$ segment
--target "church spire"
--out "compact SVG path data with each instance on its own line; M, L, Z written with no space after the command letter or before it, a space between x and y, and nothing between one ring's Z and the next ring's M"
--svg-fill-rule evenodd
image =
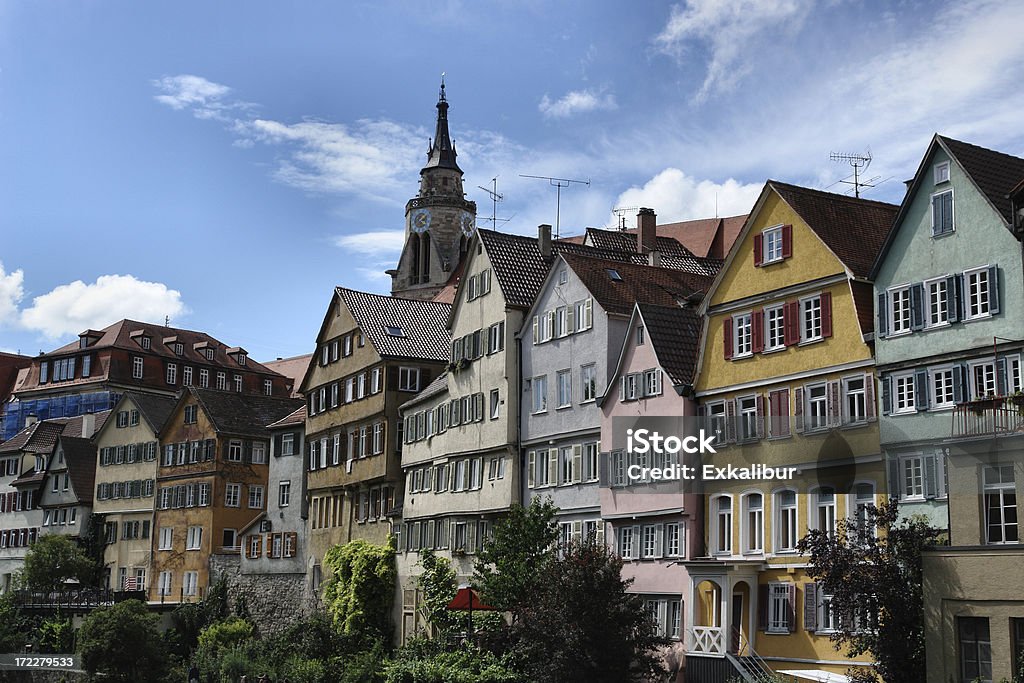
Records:
M429 150L427 163L420 173L432 168L446 168L462 173L456 161L456 151L449 134L447 114L448 108L445 91L444 73L442 73L441 83L438 102L436 106L438 111L435 135Z

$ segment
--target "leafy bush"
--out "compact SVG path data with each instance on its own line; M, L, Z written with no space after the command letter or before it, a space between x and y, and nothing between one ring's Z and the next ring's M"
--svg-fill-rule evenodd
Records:
M156 626L159 617L150 613L145 603L137 600L128 600L109 607L98 608L86 617L78 635L78 647L84 668L91 674L106 673L107 680L133 682L148 680L159 680L165 666L165 658L162 641Z
M383 679L385 683L520 683L526 680L515 671L508 657L499 657L485 650L480 650L472 646L465 646L453 651L442 651L424 656L409 656L410 652L404 649L397 654L396 658L385 663L383 669Z
M332 573L331 579L326 583L323 596L325 604L343 634L356 638L364 650L370 648L377 642L391 643L391 625L390 612L397 575L394 561L395 550L392 542L385 546L375 545L359 539L346 544L332 547L325 555L323 563Z
M199 648L204 651L211 652L217 652L224 649L240 645L253 638L255 630L253 625L245 620L238 617L231 617L227 619L213 624L203 630L198 637Z

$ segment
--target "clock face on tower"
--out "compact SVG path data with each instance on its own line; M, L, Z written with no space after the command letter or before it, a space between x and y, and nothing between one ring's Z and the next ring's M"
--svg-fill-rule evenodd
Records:
M425 231L429 228L431 220L431 214L429 209L425 208L420 208L413 211L410 216L410 223L411 227L414 232L421 233Z
M460 221L461 229L464 235L468 237L471 236L475 228L475 220L473 215L468 212L462 212Z

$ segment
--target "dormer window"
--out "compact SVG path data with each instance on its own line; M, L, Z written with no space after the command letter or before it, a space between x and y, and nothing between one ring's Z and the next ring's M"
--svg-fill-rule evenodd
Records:
M151 338L144 336L140 340L140 345L142 349L146 350L150 350L151 346Z
M385 330L388 335L393 337L402 338L407 337L402 327L398 326L386 326Z
M80 336L80 340L79 349L83 349L88 347L88 337L82 336L81 338Z
M247 356L243 353L239 353L237 356L237 363L241 366L245 366L247 361Z
M621 282L622 278L620 274L617 270L613 269L606 269L606 272L612 281Z
M206 360L211 361L214 359L214 352L213 348L206 348L205 351L205 356Z
M934 182L936 185L942 183L949 182L950 178L950 165L948 161L942 162L935 165L933 170L934 176Z
M184 348L182 343L178 342L173 345L173 350L176 355L181 356L183 353Z

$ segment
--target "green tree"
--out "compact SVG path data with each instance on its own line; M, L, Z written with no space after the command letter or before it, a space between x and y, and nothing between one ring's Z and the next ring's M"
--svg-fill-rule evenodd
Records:
M323 594L324 603L344 635L354 637L361 648L371 648L375 642L389 643L391 639L391 608L396 578L395 550L392 542L384 546L372 544L362 540L355 540L344 545L334 546L326 552L323 563L333 574L326 583Z
M26 554L21 579L22 583L32 590L41 591L59 590L67 580L78 580L83 585L89 585L97 570L97 564L69 537L57 534L49 534L41 537L30 547Z
M839 521L835 535L813 529L798 545L799 550L810 557L808 572L816 581L822 594L831 595L831 610L840 616L838 629L830 636L836 647L846 646L850 656L870 654L877 663L876 671L886 683L925 683L924 620L922 577L922 550L944 543L944 532L919 518L900 519L898 501L894 499L880 506L868 505L862 520L850 519ZM875 680L875 674L861 670L856 680Z
M633 580L621 578L622 560L602 544L585 542L573 545L544 565L529 601L518 607L518 618L511 627L512 649L528 680L537 683L615 683L634 680L653 680L664 673L655 649L662 643L639 595L627 592Z
M13 594L8 592L0 596L0 652L21 652L32 628L31 620L19 610L15 602Z
M419 563L423 570L418 579L418 585L422 595L422 609L428 621L434 628L441 640L466 630L470 616L467 611L448 610L448 606L458 591L457 576L450 560L436 555L432 550L422 548L419 552ZM474 611L472 615L473 633L498 627L505 624L500 612L493 611Z
M558 510L549 499L534 499L528 508L514 504L506 516L495 524L493 537L485 542L474 563L474 585L481 591L484 601L491 606L512 612L515 619L519 608L532 600L547 564L555 558L553 548L558 536L558 529L554 519Z
M128 600L109 607L96 609L85 619L78 635L78 648L86 671L94 675L100 673L115 681L135 682L145 680L159 680L165 665L162 641L156 625L159 618L148 611L146 604L137 600Z

